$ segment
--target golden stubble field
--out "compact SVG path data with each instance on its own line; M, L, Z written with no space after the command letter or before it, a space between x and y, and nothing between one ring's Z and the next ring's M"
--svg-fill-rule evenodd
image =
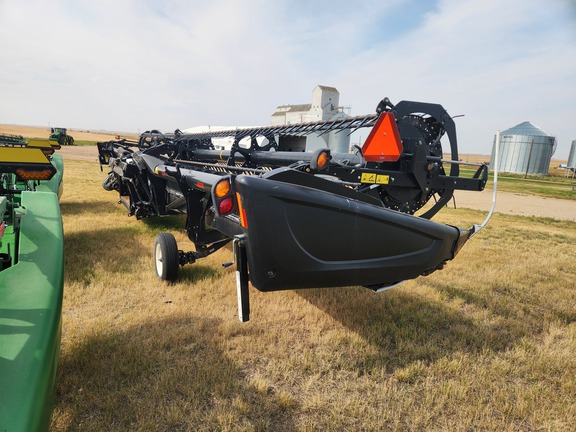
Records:
M46 126L46 128L34 126L8 125L4 125L0 124L0 134L20 135L26 138L37 138L48 139L50 135L50 130ZM104 132L84 130L74 129L68 129L68 134L74 137L75 140L95 141L106 141L114 138L116 134L113 132Z
M251 322L241 324L237 319L234 269L223 269L220 264L232 258L228 248L183 269L181 281L170 286L156 279L152 265L153 237L162 230L174 232L182 249L193 247L182 231L183 220L138 221L127 216L116 195L101 188L103 176L96 162L65 159L64 193L61 202L65 235L65 289L62 344L57 396L51 429L55 431L214 431L419 430L572 431L576 420L576 226L573 222L497 214L489 226L466 245L457 258L443 270L379 295L360 287L261 293L251 287ZM466 225L483 220L485 212L446 208L439 219L446 223Z

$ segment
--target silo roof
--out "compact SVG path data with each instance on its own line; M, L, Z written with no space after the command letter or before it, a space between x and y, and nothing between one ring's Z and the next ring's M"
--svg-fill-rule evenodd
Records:
M334 87L321 85L317 85L320 89L329 91L333 91L337 93L339 93L337 89Z
M513 127L501 132L502 135L516 135L535 136L539 136L554 137L538 127L534 125L528 121L525 121Z

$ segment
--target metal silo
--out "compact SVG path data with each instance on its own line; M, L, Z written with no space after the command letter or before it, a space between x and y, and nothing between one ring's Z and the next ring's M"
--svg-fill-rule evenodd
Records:
M527 121L501 132L501 137L499 155L499 163L498 170L502 172L547 175L552 155L555 153L557 139L531 123ZM493 147L490 166L494 170L494 147Z
M576 140L573 140L572 142L567 164L567 168L572 169L576 169Z

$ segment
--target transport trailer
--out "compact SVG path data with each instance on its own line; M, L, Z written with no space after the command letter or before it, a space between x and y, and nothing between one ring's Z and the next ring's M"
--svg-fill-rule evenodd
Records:
M48 430L55 397L56 377L60 349L63 285L63 235L59 201L62 185L63 165L61 155L53 154L54 150L49 141L36 141L29 145L0 145L0 431L29 431Z
M386 97L378 105L375 114L321 122L191 133L162 134L156 131L144 133L137 143L120 140L98 143L100 164L110 166L110 172L102 184L105 189L118 192L120 200L137 219L182 213L187 215L185 230L195 246L195 251L180 251L172 234L162 233L157 237L154 247L155 270L160 279L172 281L177 278L179 267L197 261L233 241L234 260L224 266L236 264L240 321L249 319L248 284L262 291L359 285L378 291L387 289L404 280L430 274L451 260L480 227L458 228L429 220L450 201L456 189L483 191L488 175L487 165L460 162L454 121L441 105L403 100L394 106ZM282 137L304 137L311 134L350 133L361 128L370 129L362 148L356 146L354 154L335 154L327 148L309 152L282 151ZM233 144L229 150L216 150L214 141L232 137ZM468 178L459 175L462 163L473 167ZM441 140L448 141L449 159L445 159Z

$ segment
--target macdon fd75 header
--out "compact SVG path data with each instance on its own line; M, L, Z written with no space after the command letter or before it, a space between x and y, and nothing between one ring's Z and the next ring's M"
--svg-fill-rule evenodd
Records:
M122 139L98 143L100 165L109 165L110 172L102 184L106 190L115 190L131 215L141 218L186 213L185 229L196 251L180 251L172 234L162 233L157 236L154 247L155 270L159 278L170 281L176 280L179 267L197 261L233 241L234 261L223 265L236 264L240 321L249 319L248 281L260 291L359 285L378 291L442 268L479 229L478 225L465 229L434 222L430 220L452 197L455 189L483 191L488 175L487 165L459 162L455 123L441 105L403 100L394 106L386 97L378 105L375 114L318 122L189 133L163 134L157 131L144 132L138 142ZM288 137L305 137L311 134L351 133L360 128L371 128L363 148L355 146L355 153L335 154L326 148L310 152L283 151L282 143ZM217 150L214 143L227 138L232 144L229 150ZM443 159L442 137L448 139L450 159ZM469 177L460 177L461 164L474 166ZM423 208L433 196L436 202Z

